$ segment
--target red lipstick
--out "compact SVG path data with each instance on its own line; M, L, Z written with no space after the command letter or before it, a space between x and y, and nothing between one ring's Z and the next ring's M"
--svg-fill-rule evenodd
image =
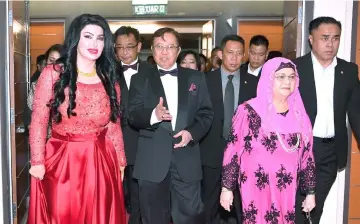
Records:
M95 55L98 54L98 50L96 49L87 49L89 52L90 53Z

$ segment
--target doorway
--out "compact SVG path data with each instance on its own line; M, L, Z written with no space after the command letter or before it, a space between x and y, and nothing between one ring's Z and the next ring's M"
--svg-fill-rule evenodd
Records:
M151 44L152 34L158 29L162 27L170 27L175 29L180 35L180 43L182 50L192 50L198 53L202 53L208 58L214 45L214 33L215 19L209 19L197 20L193 20L140 20L136 21L124 20L108 20L111 29L113 33L122 26L130 26L139 30L142 41L142 47L141 51L139 55L140 60L146 61L147 57L151 55Z
M248 49L250 40L254 35L264 35L269 41L269 51L278 51L283 52L283 34L284 30L282 18L279 20L268 21L270 20L256 18L256 19L252 20L248 19L244 20L240 19L238 21L238 35L244 38L245 42L245 49ZM244 62L248 60L248 50L246 50L245 58L244 56L243 60Z

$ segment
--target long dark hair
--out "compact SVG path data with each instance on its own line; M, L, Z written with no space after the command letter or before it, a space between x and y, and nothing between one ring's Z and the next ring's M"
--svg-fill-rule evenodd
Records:
M83 14L74 19L69 28L63 45L64 49L61 57L57 60L56 64L61 66L54 66L60 71L60 79L55 83L54 90L54 98L50 104L52 115L55 122L57 123L61 122L62 118L58 108L65 101L65 96L64 89L69 87L69 105L67 109L67 113L68 117L77 115L73 110L76 108L76 92L77 86L76 84L78 75L77 72L77 49L81 34L83 28L88 25L96 25L101 27L104 32L104 48L102 54L96 61L96 71L104 87L106 92L109 97L111 110L111 121L115 122L120 115L120 110L116 92L115 85L117 82L117 63L114 51L113 42L113 36L109 26L105 19L99 15Z
M57 52L61 55L63 51L63 45L59 44L56 44L52 45L45 53L45 57L47 61L49 57L49 56L51 53L56 51Z
M178 54L177 63L180 64L184 60L186 56L190 54L194 56L196 63L197 68L200 72L201 68L201 62L199 54L194 51L190 50L184 50L186 51L181 51L179 55Z

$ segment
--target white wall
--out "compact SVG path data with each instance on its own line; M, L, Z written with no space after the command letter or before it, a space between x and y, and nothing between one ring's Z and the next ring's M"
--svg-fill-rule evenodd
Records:
M314 18L321 16L329 16L333 17L341 22L342 26L342 30L339 50L337 56L345 60L350 61L351 53L352 20L353 8L353 1L349 0L314 0ZM345 182L345 170L337 173L338 174L334 184L325 202L324 211L320 224L343 224L343 218ZM305 26L309 26L306 23Z

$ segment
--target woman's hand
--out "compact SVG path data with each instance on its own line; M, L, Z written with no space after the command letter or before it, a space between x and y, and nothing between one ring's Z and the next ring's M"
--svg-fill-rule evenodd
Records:
M122 182L124 178L124 175L125 167L120 167L121 177Z
M225 188L222 188L221 194L220 197L220 203L222 207L226 210L230 212L231 206L233 203L233 193L232 191Z
M313 194L309 195L308 194L302 204L303 210L305 212L311 212L315 207L316 206L315 201L315 195Z
M43 165L34 165L36 166L31 166L29 172L34 178L41 180L44 178L45 172L45 166Z

